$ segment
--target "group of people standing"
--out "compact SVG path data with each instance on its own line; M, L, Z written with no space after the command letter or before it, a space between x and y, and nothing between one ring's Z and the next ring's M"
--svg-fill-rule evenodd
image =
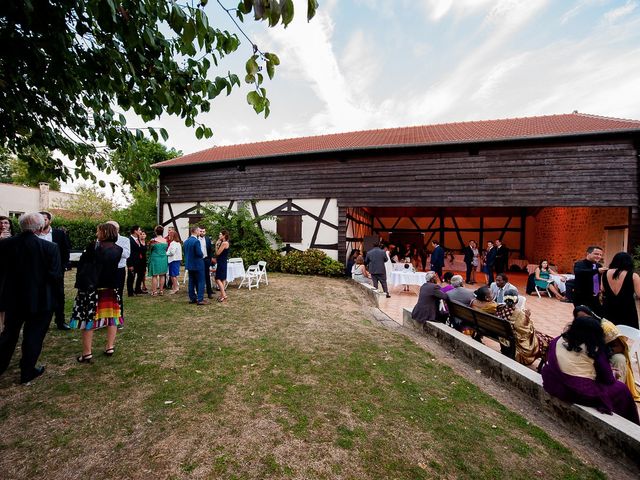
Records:
M145 233L137 225L132 227L129 240L131 253L127 262L128 271L127 288L129 297L148 293L152 296L163 296L166 289L169 295L179 292L180 267L184 258L186 269L189 273L189 295L191 303L205 305L209 301L204 299L205 292L210 300L214 295L210 273L212 266L215 266L216 289L220 291L219 302L227 301L225 286L229 245L229 236L226 230L222 230L215 245L206 233L206 228L201 226L192 226L190 230L190 239L183 244L178 233L173 227L169 227L168 235L164 236L164 227L158 225L154 229L155 236L147 245L144 239ZM145 289L145 276L151 278L151 291ZM190 241L192 236L197 242L198 252Z
M0 283L0 375L7 369L22 331L21 383L27 383L44 373L45 366L36 366L54 312L58 328L63 330L78 329L82 331L82 353L75 359L81 363L93 362L93 334L95 330L106 328L106 338L103 353L107 358L114 355L117 330L124 326L124 311L123 294L126 281L129 296L145 293L145 275L151 278L151 296L163 295L166 273L170 278L170 294L177 291L182 252L182 245L177 232L173 229L164 237L164 227L158 226L154 229L155 237L147 244L145 233L137 225L131 229L129 238L120 235L118 222L111 221L97 225L95 239L86 246L78 263L74 286L77 290L69 323L64 320L64 267L69 265L70 245L68 235L63 230L51 228L51 215L47 212L35 212L22 215L19 220L21 232L14 236L9 218L0 217ZM203 298L206 284L209 298L214 296L209 276L209 267L216 262L216 282L220 291L219 303L227 300L225 285L229 244L229 232L222 231L213 248L204 228L192 227L191 236L185 244L185 263L189 273L189 303L208 304Z

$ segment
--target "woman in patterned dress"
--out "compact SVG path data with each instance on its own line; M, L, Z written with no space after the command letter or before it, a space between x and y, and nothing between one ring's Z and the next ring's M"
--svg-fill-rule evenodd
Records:
M118 265L123 249L115 243L118 237L118 230L113 224L104 223L97 226L97 242L91 242L84 251L79 261L75 286L78 290L69 324L71 328L82 329L83 352L76 360L81 363L90 363L92 359L92 343L94 330L106 327L107 332L106 344L104 354L111 357L115 351L115 340L117 328L122 326L124 321L120 307L120 301L118 293L119 282L118 275Z

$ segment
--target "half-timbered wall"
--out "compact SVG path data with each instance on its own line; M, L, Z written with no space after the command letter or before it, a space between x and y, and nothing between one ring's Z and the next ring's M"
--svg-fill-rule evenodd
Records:
M336 199L288 199L257 201L253 200L245 202L254 218L265 216L274 217L262 220L258 223L264 231L277 232L277 218L292 215L298 215L302 217L302 242L285 244L285 249L305 250L311 248L323 250L332 258L338 259L338 211ZM166 226L172 226L177 229L183 239L189 237L189 226L194 218L200 218L201 206L220 206L236 210L242 201L231 200L224 202L195 202L191 203L181 202L167 202L162 205L162 214L161 225Z

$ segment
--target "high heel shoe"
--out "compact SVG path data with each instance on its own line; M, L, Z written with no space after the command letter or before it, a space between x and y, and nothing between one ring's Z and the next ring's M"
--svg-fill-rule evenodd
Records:
M104 351L104 355L110 357L114 355L115 351L115 347L110 347L112 348L108 348Z
M90 354L83 354L80 356L75 359L80 363L91 363L92 359L92 353L88 353Z

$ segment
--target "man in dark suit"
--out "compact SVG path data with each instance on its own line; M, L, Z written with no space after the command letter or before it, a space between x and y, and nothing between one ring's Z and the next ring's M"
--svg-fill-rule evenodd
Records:
M495 248L496 252L495 259L495 271L496 275L506 272L508 269L508 263L509 249L504 245L500 239L495 240Z
M387 261L387 256L385 251L381 247L381 245L376 245L366 253L365 264L371 276L374 288L377 289L379 281L381 284L384 292L387 298L391 298L387 286L386 271L384 263Z
M574 306L584 305L588 307L597 315L601 315L601 307L598 296L600 291L600 275L607 270L599 263L603 257L603 249L598 246L588 246L586 253L586 258L575 263L574 266L575 283L573 295L573 302Z
M444 265L444 258L445 252L443 248L439 244L438 240L433 240L432 245L434 249L431 255L430 263L431 265L431 270L435 272L438 276L438 280L442 280L442 273Z
M50 212L43 211L39 213L44 216L44 227L38 234L39 238L55 243L58 247L62 263L63 273L70 265L70 254L71 244L68 234L63 230L59 228L52 228L51 225L52 216ZM59 287L61 291L61 303L57 307L55 311L55 322L59 330L69 330L69 326L65 321L64 306L65 308L64 287L64 279L62 276Z
M496 258L496 249L492 241L488 241L485 259L485 264L483 268L488 277L487 281L487 285L491 285L494 281L494 269Z
M20 361L21 375L20 383L27 383L44 373L44 366L35 367L51 320L52 313L58 306L61 299L60 285L63 277L63 273L59 249L55 243L41 239L36 235L45 225L44 217L39 213L28 213L19 218L22 233L0 242L0 264L4 265L0 272L0 309L5 311L5 328L0 337L0 374L5 373L13 354L23 325L22 357Z
M203 255L199 238L200 227L196 226L190 226L190 237L185 241L183 246L184 250L185 268L187 269L189 278L188 291L190 301L189 303L201 305L205 305L209 303L204 297L204 289L205 285L204 274L205 276L204 268Z
M206 228L200 227L199 235L199 239L203 253L204 271L204 278L207 294L209 299L213 299L213 291L211 281L210 270L212 262L212 245L211 238L206 235Z
M130 228L130 235L129 239L130 243L130 255L126 261L128 273L127 274L127 292L129 297L143 294L141 287L145 272L146 266L144 262L145 257L144 252L145 247L140 242L141 229L137 224Z

